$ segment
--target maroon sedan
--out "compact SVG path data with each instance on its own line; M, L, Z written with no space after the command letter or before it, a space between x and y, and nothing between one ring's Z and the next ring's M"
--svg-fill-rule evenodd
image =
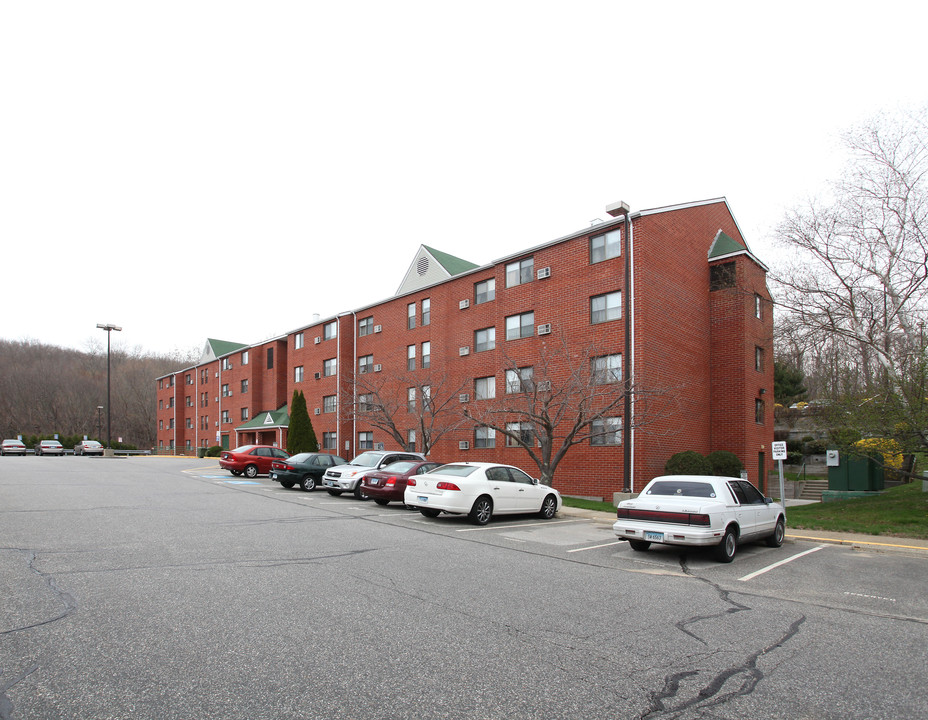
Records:
M273 461L288 458L290 454L279 448L266 445L244 445L231 450L221 451L219 463L220 467L229 471L235 476L244 475L249 478L253 478L259 474L269 474Z
M404 502L404 494L409 477L426 473L441 466L442 463L427 461L411 461L405 460L395 462L376 472L372 472L364 476L362 483L362 493L381 505L386 505L391 501Z

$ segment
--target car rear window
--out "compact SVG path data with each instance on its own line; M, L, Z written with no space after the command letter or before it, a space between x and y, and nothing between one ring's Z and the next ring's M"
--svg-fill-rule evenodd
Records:
M646 491L646 495L675 496L698 497L713 498L717 496L711 483L692 481L668 481L654 482Z
M464 477L468 476L474 472L477 468L474 466L449 464L442 466L433 471L436 474Z
M385 466L381 471L402 474L407 472L415 466L418 462L408 461L397 461Z

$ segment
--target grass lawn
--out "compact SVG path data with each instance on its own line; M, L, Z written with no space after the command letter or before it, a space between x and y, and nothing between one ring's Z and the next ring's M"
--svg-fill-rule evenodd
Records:
M922 484L918 481L889 489L879 496L857 499L790 507L787 511L787 526L792 529L824 530L829 531L928 539L928 493L922 492ZM615 515L615 509L610 503L563 497L563 504L567 506L602 511Z

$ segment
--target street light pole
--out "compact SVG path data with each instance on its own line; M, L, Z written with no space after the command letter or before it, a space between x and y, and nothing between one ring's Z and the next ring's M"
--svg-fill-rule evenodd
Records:
M111 450L111 384L110 380L111 368L111 345L110 343L111 331L122 331L121 327L110 323L106 324L97 324L97 328L107 331L107 446L107 450Z

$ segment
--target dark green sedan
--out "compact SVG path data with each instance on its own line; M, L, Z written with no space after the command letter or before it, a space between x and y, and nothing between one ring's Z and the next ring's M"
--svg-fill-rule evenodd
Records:
M269 478L274 481L279 482L285 488L289 489L299 485L305 492L314 490L327 469L333 466L345 464L345 460L337 456L325 453L306 452L296 454L286 459L277 459L272 463Z

